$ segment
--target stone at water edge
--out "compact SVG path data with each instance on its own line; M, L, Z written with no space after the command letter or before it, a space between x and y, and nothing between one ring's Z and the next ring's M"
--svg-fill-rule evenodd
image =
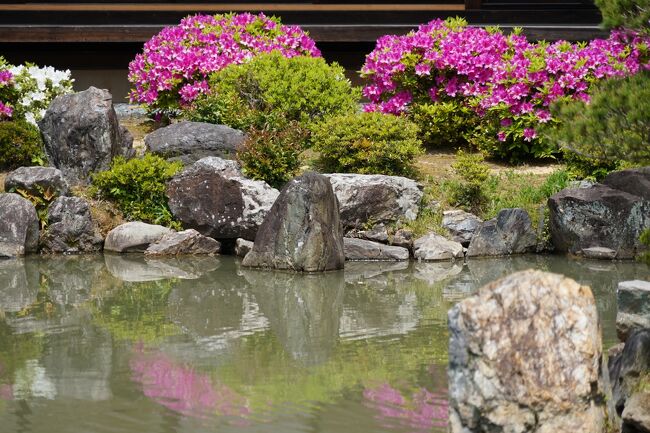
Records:
M0 193L0 257L13 257L20 256L37 251L38 244L40 225L34 205L31 202L17 194L11 193Z
M448 230L451 236L451 240L461 243L464 246L468 246L475 232L476 232L483 221L475 215L461 210L449 210L443 212L442 227Z
M45 167L36 166L32 167L20 167L6 175L4 187L5 191L21 189L33 195L40 196L48 192L54 197L67 195L69 192L69 187L60 170L53 167Z
M245 138L243 132L226 126L200 122L181 121L156 130L146 135L144 140L148 151L171 161L179 160L187 166L203 158L213 156L224 158L234 158L238 146L242 144Z
M621 353L614 357L609 359L608 367L610 380L612 387L612 399L618 413L621 414L626 406L628 400L638 387L640 378L645 377L650 380L650 328L634 331L628 338Z
M163 256L186 255L210 255L219 254L221 246L219 242L211 238L202 235L197 231L193 229L189 229L179 232L173 232L165 234L157 241L149 246L144 253L148 256Z
M452 433L466 433L504 431L527 433L602 433L605 424L606 410L603 403L606 390L600 381L599 372L602 350L596 305L591 289L561 275L529 270L513 274L482 287L477 294L457 304L449 313L450 344L449 349L450 426Z
M503 209L498 213L497 217L482 223L474 234L468 248L467 257L484 256L500 256L514 254L520 254L534 251L537 243L536 238L529 215L525 210L518 208Z
M435 261L461 259L464 257L463 247L460 243L449 240L435 233L430 233L415 240L413 244L413 250L415 259L426 261Z
M236 256L243 258L244 257L251 251L254 245L255 244L251 241L246 240L241 238L238 238L235 243L235 252Z
M344 238L345 259L352 261L405 261L409 259L409 251L405 248L394 246L390 246L380 243L362 239L350 238Z
M591 259L602 260L612 260L616 258L617 252L613 250L608 248L598 247L592 247L588 248L583 248L581 251L585 258Z
M165 235L173 233L173 230L163 226L144 223L145 222L128 222L120 225L113 229L108 233L105 241L104 250L108 251L121 253L126 252L143 252L153 243L157 242Z
M279 269L296 271L315 272L342 269L345 261L342 228L340 221L338 201L327 177L313 172L307 172L286 184L259 229L252 249L242 261L243 266Z
M41 238L41 253L81 253L98 252L102 250L103 240L91 216L89 203L84 199L79 197L59 197L48 207L48 225Z
M631 333L639 329L650 328L650 281L634 280L630 281L619 282L617 289L617 305L616 328L618 337L621 341L625 342Z
M638 392L631 396L628 400L622 415L624 432L645 433L650 433L650 391Z
M119 125L112 103L112 96L108 91L91 87L84 91L72 94L57 96L52 102L39 124L43 138L48 161L62 171L67 181L73 185L87 183L91 173L108 169L112 160L117 156L131 157L135 155L132 146L133 138L127 130Z

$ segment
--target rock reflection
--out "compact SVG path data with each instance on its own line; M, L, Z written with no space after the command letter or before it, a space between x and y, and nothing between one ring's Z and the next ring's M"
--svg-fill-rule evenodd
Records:
M146 258L142 255L138 254L127 254L123 255L109 254L104 254L105 262L108 269L111 274L122 281L131 282L140 282L155 281L173 278L186 279L197 279L207 272L217 269L220 264L219 259L215 257L187 258Z
M11 313L20 311L24 308L32 304L36 301L38 290L38 274L36 271L35 282L34 278L28 279L28 270L25 264L25 259L13 259L9 260L0 260L0 310L6 313Z

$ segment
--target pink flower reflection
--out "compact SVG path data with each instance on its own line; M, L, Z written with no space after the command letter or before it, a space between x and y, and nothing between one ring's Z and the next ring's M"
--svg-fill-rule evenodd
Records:
M385 421L394 420L399 420L412 428L420 430L429 430L435 427L446 427L448 419L448 409L447 390L433 393L423 388L419 388L412 392L410 398L403 397L402 393L388 384L386 383L376 387L364 389L363 395L366 400L366 405L378 411L378 418Z
M214 384L208 376L194 371L189 367L178 364L160 352L146 353L141 349L136 349L135 355L130 362L130 367L133 374L132 379L141 385L144 395L152 399L156 402L174 411L187 416L203 417L210 413L241 418L247 416L250 412L244 397L224 385Z
M12 385L8 384L0 384L0 400L13 400L14 398Z

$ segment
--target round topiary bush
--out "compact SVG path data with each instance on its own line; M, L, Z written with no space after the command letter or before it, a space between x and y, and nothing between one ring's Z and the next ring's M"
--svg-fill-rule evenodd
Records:
M29 166L34 165L44 159L44 150L42 138L39 129L35 126L23 120L16 120L12 121L0 121L0 170L11 170L23 166Z

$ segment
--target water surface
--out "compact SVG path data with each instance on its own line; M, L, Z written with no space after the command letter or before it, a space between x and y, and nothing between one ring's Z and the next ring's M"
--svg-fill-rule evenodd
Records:
M86 433L177 432L446 432L447 396L447 309L485 283L515 271L530 268L562 273L593 287L597 299L606 347L615 343L616 284L622 280L647 277L648 267L633 263L608 263L535 256L492 260L474 260L464 265L448 263L346 263L346 271L309 275L246 270L232 257L150 260L137 255L75 256L0 261L0 432Z

